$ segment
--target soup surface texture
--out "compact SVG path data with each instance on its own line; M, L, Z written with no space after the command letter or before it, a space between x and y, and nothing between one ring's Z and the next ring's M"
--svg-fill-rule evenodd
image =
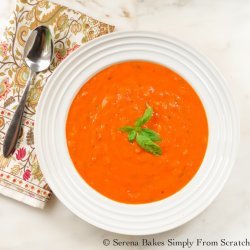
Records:
M82 178L94 189L105 196L118 202L134 204L149 203L163 199L177 192L187 184L197 172L203 160L206 150L208 138L208 125L205 111L199 98L191 86L180 75L165 67L151 62L131 61L113 65L103 70L94 76L84 84L74 99L69 111L66 126L66 136L69 153L75 167ZM134 125L135 120L143 114L146 108L146 102L153 108L153 117L143 126L154 130L160 134L162 140L158 144L162 150L162 155L154 155L145 151L135 142L129 142L127 134L118 129L126 125Z

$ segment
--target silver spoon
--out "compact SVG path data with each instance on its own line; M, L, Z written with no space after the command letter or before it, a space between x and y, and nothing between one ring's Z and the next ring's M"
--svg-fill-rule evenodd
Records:
M3 148L3 153L4 157L8 157L13 151L16 145L21 127L22 119L26 101L29 89L37 73L46 69L49 67L52 61L53 57L54 48L52 36L50 30L44 26L40 26L33 30L28 39L25 46L24 51L24 60L27 65L31 70L30 75L28 80L22 97L13 117L4 139Z

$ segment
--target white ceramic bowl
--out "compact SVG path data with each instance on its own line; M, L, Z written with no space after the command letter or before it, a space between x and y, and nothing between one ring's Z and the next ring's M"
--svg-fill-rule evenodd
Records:
M46 179L56 196L74 213L86 221L100 228L119 233L133 235L140 235L153 234L172 229L183 224L196 216L201 212L213 201L220 191L228 177L236 156L236 151L239 139L239 125L232 99L222 76L208 60L186 45L172 38L148 32L122 32L104 36L95 40L80 48L72 54L57 68L44 89L38 105L35 128L35 138L36 150L39 162ZM65 124L69 108L74 97L83 84L96 73L109 65L128 60L144 60L159 63L177 72L191 84L201 99L205 108L209 125L209 136L208 145L204 160L199 170L192 180L181 190L175 194L163 200L147 204L137 205L132 205L116 202L105 197L94 190L79 176L73 165L68 152L65 133Z

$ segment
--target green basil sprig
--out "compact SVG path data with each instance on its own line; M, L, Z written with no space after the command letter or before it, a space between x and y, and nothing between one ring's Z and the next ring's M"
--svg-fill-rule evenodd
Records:
M161 155L162 151L161 147L157 144L154 142L158 142L162 140L159 134L153 130L148 128L143 128L142 126L146 124L151 118L153 114L153 109L147 103L146 105L147 107L143 115L136 120L134 126L125 126L120 128L121 131L124 132L128 133L128 138L129 142L133 142L136 140L137 144L146 151L154 155Z

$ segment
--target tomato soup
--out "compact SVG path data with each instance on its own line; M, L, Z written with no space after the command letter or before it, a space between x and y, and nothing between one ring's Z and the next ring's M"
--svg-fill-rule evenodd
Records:
M188 82L175 72L161 65L149 62L139 61L130 61L113 65L99 72L84 84L73 101L68 114L66 125L66 136L69 153L73 163L80 176L94 189L103 195L113 200L124 203L135 204L148 203L160 200L172 195L184 187L195 175L202 163L206 150L208 138L208 125L205 110L198 96ZM146 151L134 141L129 143L127 134L121 131L120 128L129 125L134 125L136 119L144 114L147 103L153 108L152 118L142 127L152 129L160 135L161 141L157 143L162 149L161 155L154 155Z

